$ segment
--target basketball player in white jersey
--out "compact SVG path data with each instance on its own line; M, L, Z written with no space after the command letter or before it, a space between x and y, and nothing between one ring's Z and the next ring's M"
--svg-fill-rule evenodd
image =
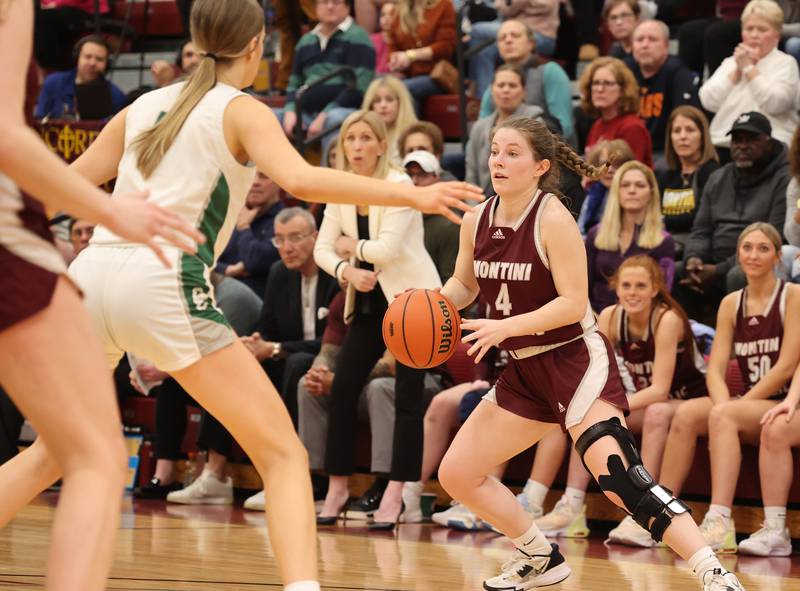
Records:
M179 245L203 239L201 234L177 215L145 201L143 192L124 192L113 203L107 195L70 169L52 153L26 124L23 115L26 73L31 55L33 8L31 1L0 1L0 120L3 124L0 139L0 382L41 436L31 448L5 464L0 472L0 528L48 484L61 474L63 482L52 534L45 584L46 590L101 590L104 586L111 559L127 460L111 377L77 290L65 277L67 269L52 241L44 206L104 225L131 242L148 244L156 261L170 247L153 242L158 235Z
M162 249L172 268L166 270L149 250L136 246L112 228L98 226L92 242L74 262L69 272L86 293L86 302L110 365L115 365L124 350L151 360L161 369L170 373L199 403L217 417L239 441L261 475L268 500L266 512L272 544L287 591L318 591L314 509L306 455L281 399L253 357L236 338L216 305L208 276L233 229L257 168L300 199L345 203L411 206L457 219L450 207L469 209L462 201L476 198L480 190L463 183L441 183L423 189L310 166L292 149L271 109L239 90L252 84L261 60L264 40L263 9L255 0L196 0L193 5L191 23L193 43L203 52L201 63L187 81L146 94L112 120L73 167L97 186L116 177L115 196L133 190L150 190L150 200L190 222L206 238L193 255L167 245ZM32 496L59 473L48 466L48 456L28 454L23 465L28 471L23 487Z

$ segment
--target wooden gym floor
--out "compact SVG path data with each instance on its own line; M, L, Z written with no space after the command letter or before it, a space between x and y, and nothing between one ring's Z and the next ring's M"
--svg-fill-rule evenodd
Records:
M133 502L127 497L108 590L211 591L281 589L262 514L231 507L166 505L162 502ZM344 526L319 531L320 573L324 590L448 591L479 590L483 579L494 574L512 549L509 541L490 533L461 533L428 524L400 526L396 533L369 533L365 527L349 523ZM553 591L664 591L700 589L684 563L666 549L635 549L603 545L601 537L584 540L560 540L562 550L573 570L573 575ZM0 591L25 591L43 588L46 547L56 494L47 492L0 532ZM722 557L726 567L738 571L747 591L800 591L800 556L789 558Z

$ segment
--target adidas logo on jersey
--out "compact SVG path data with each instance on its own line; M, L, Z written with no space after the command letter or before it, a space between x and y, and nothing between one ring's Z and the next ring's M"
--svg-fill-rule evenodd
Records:
M503 240L506 238L499 227L492 235L492 239L499 240Z
M759 325L759 322L757 318L755 317L753 317L749 320L748 325L751 326L755 326Z
M564 413L566 409L565 408L559 401L558 404L558 409L560 413Z

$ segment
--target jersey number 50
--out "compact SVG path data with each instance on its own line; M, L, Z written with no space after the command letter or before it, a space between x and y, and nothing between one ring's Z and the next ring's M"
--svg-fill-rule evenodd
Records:
M753 384L760 380L768 373L771 368L771 360L769 356L765 355L755 356L747 358L747 362L749 373L749 381Z

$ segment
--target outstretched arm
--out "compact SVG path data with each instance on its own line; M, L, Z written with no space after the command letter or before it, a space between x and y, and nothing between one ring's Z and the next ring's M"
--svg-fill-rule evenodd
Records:
M473 266L474 258L473 254L474 248L473 238L477 221L475 212L470 212L465 215L460 229L459 248L453 276L446 282L441 291L459 310L465 308L473 302L479 291L479 287L475 278Z
M460 182L437 183L428 187L418 188L310 165L296 152L287 139L276 117L267 106L250 97L242 97L233 100L226 110L224 123L226 138L234 153L240 149L255 163L257 168L294 196L306 201L363 205L408 206L424 212L444 215L456 223L460 223L460 218L450 208L470 211L470 206L463 201L483 199L479 188Z

